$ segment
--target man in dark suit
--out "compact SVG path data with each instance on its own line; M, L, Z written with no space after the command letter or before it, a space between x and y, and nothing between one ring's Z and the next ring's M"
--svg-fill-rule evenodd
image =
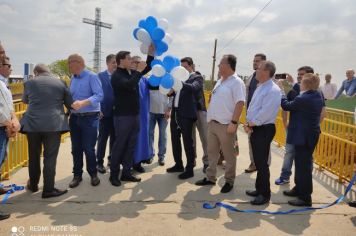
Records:
M37 192L41 172L40 165L42 149L42 144L44 148L43 154L44 158L43 176L44 184L42 198L56 197L66 193L68 190L60 190L54 187L55 181L56 164L58 152L60 146L61 134L69 131L68 119L64 111L63 105L70 109L72 102L72 98L68 89L64 82L50 75L48 67L43 64L37 64L34 69L35 78L26 82L24 86L23 102L29 105L21 122L22 126L22 132L26 133L28 141L29 159L29 180L26 187L33 192Z
M285 95L282 97L281 104L283 110L290 111L291 113L288 129L287 139L287 143L294 145L295 151L295 187L288 191L283 191L284 195L298 197L297 199L288 201L289 204L295 206L312 206L312 200L311 195L313 190L312 181L313 157L312 155L317 144L320 132L320 120L324 102L323 97L319 91L317 91L320 81L317 75L309 73L303 76L300 86L301 95L295 97L293 101L289 101Z
M111 84L111 76L117 67L116 59L114 54L111 54L106 57L107 70L104 71L98 74L98 76L101 82L104 96L102 101L100 103L101 111L101 115L99 123L99 134L97 144L97 169L99 173L105 173L106 171L103 165L107 141L110 136L109 150L108 163L109 166L111 156L112 148L115 140L115 136L113 120L113 105L114 97L113 90Z
M202 80L193 73L191 73L187 81L183 82L183 87L180 91L176 91L173 95L174 96L172 108L171 120L170 124L172 147L175 164L173 167L167 169L167 173L180 172L184 172L177 176L181 179L187 179L195 176L193 171L196 155L195 146L193 140L193 126L197 119L197 104L196 95L203 87ZM181 135L182 137L187 160L187 164L184 170L182 158Z

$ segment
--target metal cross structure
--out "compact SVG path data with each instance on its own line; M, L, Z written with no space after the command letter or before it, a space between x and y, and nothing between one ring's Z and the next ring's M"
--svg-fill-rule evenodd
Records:
M83 18L83 23L92 24L90 25L95 25L95 38L94 57L94 61L93 59L94 64L93 69L97 72L101 71L100 70L101 64L101 27L105 28L112 29L112 24L101 22L101 8L96 8L95 11L95 20L90 19L86 18Z

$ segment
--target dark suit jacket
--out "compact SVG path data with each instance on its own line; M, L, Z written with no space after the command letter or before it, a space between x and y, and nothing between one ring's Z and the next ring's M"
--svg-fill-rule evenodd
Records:
M300 93L300 84L298 83L296 83L289 92L288 91L287 97L289 101L293 101L295 97L297 97Z
M319 91L310 90L296 97L293 101L288 101L285 95L282 98L281 105L284 110L291 112L288 128L287 143L295 145L304 145L312 147L317 144L320 131L320 117L324 102L322 96Z
M100 103L101 109L102 114L103 112L104 117L112 117L113 113L114 96L113 91L111 84L111 79L107 71L103 71L98 74L98 76L101 82L104 96L103 100Z
M194 89L195 91L195 98L197 106L197 110L202 111L206 111L205 99L204 94L204 80L202 76L199 72L196 72L190 76L186 82L186 83L191 84L192 84L195 82L197 82L196 88Z
M29 105L26 112L21 120L21 130L23 133L30 132L69 132L68 118L65 114L63 104L69 109L73 101L68 88L64 82L51 76L50 74L43 74L24 83L24 92L22 100L25 103Z
M201 88L201 83L197 80L193 81L190 82L192 83L183 82L183 87L180 91L177 115L182 118L197 119L197 102L195 96L195 95ZM174 94L173 104L172 106L175 110L174 106L176 97L176 94Z

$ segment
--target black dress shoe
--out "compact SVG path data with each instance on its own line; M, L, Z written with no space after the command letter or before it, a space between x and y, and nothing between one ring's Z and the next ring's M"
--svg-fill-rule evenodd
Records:
M142 164L136 164L133 166L133 170L137 171L135 172L144 173L145 171L145 169L140 165Z
M55 188L50 192L42 192L42 198L46 198L57 197L62 195L68 192L67 188L66 190L60 190Z
M215 185L216 183L207 179L208 178L203 178L203 179L196 182L195 185L201 186L210 185Z
M141 180L141 178L131 175L127 176L122 175L121 177L121 181L134 182L140 182Z
M96 186L100 184L100 180L97 176L96 174L92 176L91 177L91 184L92 186Z
M102 165L98 165L96 168L98 172L102 174L106 173L106 170L104 166Z
M8 213L0 212L0 220L4 220L9 218L11 215Z
M78 186L82 180L82 177L80 176L74 176L73 180L70 182L69 186L70 188L74 188Z
M290 189L292 190L287 190L283 191L283 194L286 196L293 197L297 197L298 195L298 194L295 188Z
M222 193L226 193L230 192L233 188L233 185L229 183L224 183L226 184L222 187L220 192Z
M172 167L167 169L166 171L169 173L180 172L184 172L184 167L180 167L175 165Z
M349 201L349 206L352 207L356 207L356 201L351 201L350 203Z
M267 198L260 194L261 195L258 195L255 199L250 202L253 205L262 205L268 203L270 200L270 198Z
M118 178L117 176L115 177L110 177L109 180L112 185L117 187L121 186L121 182Z
M288 203L289 205L303 207L301 206L310 207L312 206L312 202L311 201L307 201L297 198L299 199L289 200Z
M152 164L153 160L153 158L151 158L142 162L144 162L144 163L148 164Z
M194 177L194 172L192 171L186 171L178 175L178 178L182 180Z
M204 163L203 169L203 173L206 173L206 171L209 165L205 164Z
M246 190L245 194L246 192L246 195L254 197L256 197L260 194L255 190Z
M27 183L26 188L32 192L37 192L39 190L38 185L31 185L30 180L28 180Z
M160 159L159 158L158 163L160 166L164 166L165 164L165 163L164 159Z

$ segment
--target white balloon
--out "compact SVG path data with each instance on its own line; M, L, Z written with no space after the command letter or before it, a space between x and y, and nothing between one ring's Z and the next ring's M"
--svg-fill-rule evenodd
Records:
M153 66L152 69L152 74L157 77L161 77L165 75L166 74L166 70L165 69L162 65L157 64Z
M149 46L148 46L143 43L142 43L140 47L140 49L141 53L146 54L148 54L149 48Z
M183 88L183 84L182 81L178 80L179 79L174 79L174 81L173 90L177 92L181 90Z
M150 36L148 32L145 29L141 28L138 30L136 35L138 40L147 45L150 45L152 41Z
M180 66L173 68L173 71L172 69L171 74L174 78L183 82L187 80L189 77L189 73L184 67Z
M171 35L168 33L166 33L164 39L163 37L163 41L167 43L167 44L171 44L173 39Z
M167 89L163 87L161 85L159 86L159 90L163 95L167 95L170 91L172 89Z
M165 32L168 28L169 26L168 20L164 18L160 18L162 19L159 19L158 24L158 26L164 30Z

